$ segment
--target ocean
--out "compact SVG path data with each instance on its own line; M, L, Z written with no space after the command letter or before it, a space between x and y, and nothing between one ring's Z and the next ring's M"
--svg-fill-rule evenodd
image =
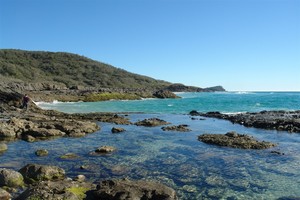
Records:
M174 189L181 200L220 199L286 199L300 196L300 134L291 134L287 132L244 127L240 125L217 119L200 117L191 118L188 114L192 109L200 112L217 111L225 113L253 112L265 110L300 110L300 92L222 92L220 93L177 93L182 99L147 99L136 101L113 101L86 103L85 102L67 103L56 102L50 103L38 102L39 106L45 109L54 109L70 113L81 112L131 112L125 115L133 122L149 118L156 117L169 122L173 125L186 124L192 131L183 133L170 131L166 132L159 127L144 127L132 125L119 125L97 122L101 126L101 130L81 138L58 138L53 140L30 143L23 141L13 141L8 144L8 150L0 156L0 167L12 168L17 170L29 163L50 164L64 168L68 177L74 177L79 174L85 175L88 180L95 181L114 178L122 178L152 180L160 182ZM265 150L248 150L220 147L203 143L197 140L198 135L206 133L219 133L224 134L229 131L235 131L242 134L250 135L258 139L278 143L277 147ZM91 153L98 147L105 145L115 146L118 151L108 156L98 156ZM63 160L58 157L67 153L74 153L78 155L78 159ZM38 149L46 149L50 152L47 157L38 157L33 153ZM111 134L112 127L120 127L127 130L120 134ZM279 151L285 155L274 154L270 151ZM83 165L88 167L85 169L79 169Z

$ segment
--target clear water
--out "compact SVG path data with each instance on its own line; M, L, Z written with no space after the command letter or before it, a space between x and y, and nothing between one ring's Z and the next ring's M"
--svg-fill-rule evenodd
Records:
M179 94L186 98L176 100L148 100L128 102L129 108L123 106L121 111L128 111L135 107L131 104L147 104L154 101L156 105L147 111L135 109L143 114L129 114L128 118L133 122L147 118L156 117L168 121L175 125L182 124L187 124L192 131L186 133L161 131L161 127L148 128L131 125L118 125L126 129L126 132L119 134L112 134L110 129L116 125L98 122L102 130L81 138L58 138L53 140L30 143L22 141L8 143L8 150L0 156L0 167L9 167L17 170L28 163L50 164L59 166L65 169L69 177L73 177L79 174L84 174L90 180L98 180L127 177L134 179L156 180L175 189L179 197L184 200L197 199L277 199L283 197L300 197L300 134L290 134L286 132L248 128L226 121L208 118L204 120L192 120L190 116L182 114L194 109L201 111L218 110L224 112L235 112L254 111L249 108L259 102L261 110L270 109L283 109L296 110L299 105L300 93L273 94L269 93L258 93L259 98L253 94L225 94L221 93L203 94ZM276 148L265 150L246 150L227 148L204 144L197 140L197 136L204 133L225 133L232 130L253 136L260 140L270 141L278 144ZM54 107L58 105L70 112L78 111L83 112L85 108L89 108L91 103L55 103ZM99 156L91 154L96 148L104 145L109 145L117 147L118 151L108 156ZM34 151L43 148L48 149L50 155L46 157L36 157ZM75 153L81 157L76 159L64 160L58 157L66 153ZM180 107L180 111L170 110L166 111L161 108L169 109L171 102ZM103 104L111 104L110 109L114 108L125 102L111 101ZM177 101L183 102L188 100L195 102L196 107L186 104L187 109ZM286 155L271 154L273 150L280 151ZM83 165L87 166L86 170L79 168ZM89 104L80 109L80 104ZM262 96L267 96L269 100L269 105L267 100ZM248 95L253 95L252 100ZM99 108L94 107L94 112Z
M264 110L291 110L300 109L300 92L220 92L218 93L179 93L177 94L183 98L179 99L150 99L131 101L115 101L93 102L85 103L87 102L65 103L59 102L47 103L39 102L38 105L45 109L55 109L70 113L81 112L132 112L155 113L168 113L185 114L193 110L204 112L213 111L218 111L227 113L236 112L243 112L252 111L254 112Z

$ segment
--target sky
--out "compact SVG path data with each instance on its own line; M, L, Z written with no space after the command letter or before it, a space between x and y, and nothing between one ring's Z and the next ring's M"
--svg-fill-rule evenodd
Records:
M170 82L201 87L207 87L220 85L229 91L300 91L300 0L0 0L0 49L16 49L40 51L67 52L74 53L124 69L131 72Z

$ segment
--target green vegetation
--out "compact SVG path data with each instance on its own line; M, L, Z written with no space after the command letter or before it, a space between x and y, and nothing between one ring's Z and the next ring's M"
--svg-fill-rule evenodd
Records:
M139 88L154 89L161 88L170 85L170 83L131 73L121 69L81 56L75 54L58 52L57 53L51 52L32 51L14 50L6 50L2 49L0 52L0 69L1 79L25 82L28 83L44 83L63 84L68 88L76 87L80 86L85 88L89 87L96 88L131 88L135 89Z
M91 102L99 101L114 100L136 100L141 99L138 95L125 93L117 93L115 92L111 93L107 92L105 93L95 93L89 94L85 97L84 101Z
M80 199L84 199L86 196L85 192L86 193L89 189L84 187L70 187L72 188L67 188L66 190L74 194Z

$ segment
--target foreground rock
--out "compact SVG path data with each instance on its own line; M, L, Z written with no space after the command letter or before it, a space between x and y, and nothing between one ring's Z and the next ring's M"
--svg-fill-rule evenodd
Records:
M165 131L174 131L183 132L187 132L192 131L188 128L187 128L188 126L183 124L183 125L174 126L170 126L162 127L162 130Z
M91 183L83 182L79 181L75 181L68 179L63 179L65 180L53 181L45 181L39 182L39 184L32 185L18 197L15 199L20 200L26 200L24 199L31 200L35 199L56 200L62 199L69 200L79 200L84 199L87 197L86 192L89 190L93 189L95 186Z
M1 188L0 189L0 199L3 200L10 200L11 199L11 195L5 190Z
M196 111L191 111L189 115L196 116L202 116L228 120L233 123L237 123L243 125L247 127L252 127L266 129L274 129L280 131L287 131L292 133L295 132L300 133L300 110L296 111L263 111L256 113L252 113L246 112L248 113L232 114L223 114L219 112L200 113Z
M1 186L14 187L19 187L24 185L23 177L19 172L9 169L4 168L0 168L0 188Z
M61 180L65 178L65 171L62 169L58 167L54 166L43 165L33 164L28 164L19 170L19 171L23 176L25 180L25 182L30 183L38 182L42 181L53 180Z
M262 141L258 141L252 137L247 135L241 134L239 134L235 132L229 132L224 135L222 134L205 134L198 136L198 140L199 140L205 143L212 144L220 146L224 146L228 147L246 149L265 149L269 148L274 147L277 145L275 144L270 142Z
M140 126L152 127L156 126L160 126L170 124L170 123L160 119L156 118L151 118L149 119L145 119L141 121L136 122L135 125Z
M166 186L159 183L154 182L140 181L133 181L126 179L120 180L109 180L103 181L97 186L97 190L92 192L93 199L118 200L123 200L128 199L137 200L141 199L146 200L176 200L177 198L176 194L174 190Z

